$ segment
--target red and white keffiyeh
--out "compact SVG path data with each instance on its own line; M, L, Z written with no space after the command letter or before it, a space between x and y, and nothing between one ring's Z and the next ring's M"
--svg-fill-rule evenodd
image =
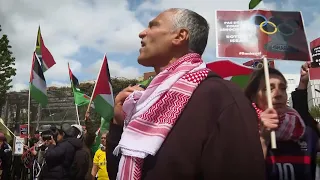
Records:
M281 114L279 114L279 126L277 130L275 131L277 140L287 141L288 140L298 140L302 138L305 132L306 127L304 121L296 110L290 107L287 107L285 112ZM263 111L256 106L254 103L252 104L256 111L259 119L260 121L260 115Z
M196 87L207 77L209 71L206 67L206 64L202 61L201 56L195 53L189 53L179 59L157 75L152 81L145 91L135 91L126 99L123 105L123 110L125 114L125 126L119 145L115 148L114 153L116 156L121 150L122 156L120 160L117 178L119 180L140 180L142 171L143 159L149 155L155 155L186 105Z

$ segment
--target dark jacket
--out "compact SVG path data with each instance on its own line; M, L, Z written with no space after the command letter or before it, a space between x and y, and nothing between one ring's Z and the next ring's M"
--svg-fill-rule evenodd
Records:
M207 180L232 180L236 179L243 180L265 180L265 163L260 141L258 129L258 119L256 113L248 99L244 95L242 90L231 82L224 80L210 72L209 75L198 87L194 92L188 103L174 126L155 156L149 156L145 158L143 168L142 179L147 180L199 180L203 179ZM111 123L108 139L107 165L109 177L111 180L115 179L120 156L116 157L112 153L121 138L123 128Z
M318 122L314 120L314 119L309 112L308 101L308 94L307 90L302 90L296 89L296 90L292 92L292 97L293 107L300 115L304 121L306 125L312 128L318 135L320 138L320 133L317 127L318 123Z
M81 180L85 180L86 178L87 172L88 174L89 165L92 160L90 159L90 155L83 147L75 152L74 159L73 163L70 170L70 177L71 175L72 179Z
M41 175L43 180L71 180L69 172L70 170L71 165L74 159L74 155L76 151L76 150L82 148L82 142L80 139L72 138L66 138L55 146L51 145L49 146L44 155L45 161L46 159L46 164Z
M0 148L0 168L2 171L1 177L0 179L9 179L10 175L11 158L12 151L7 143L8 142L3 142L3 143Z
M310 151L311 155L311 169L312 179L315 179L316 168L317 154L317 146L320 134L320 133L317 127L318 122L314 120L314 119L309 112L308 103L308 93L306 89L302 90L297 89L293 92L292 93L292 97L293 107L300 115L303 119L306 125L309 127L310 131L307 131L308 145L308 151Z
M306 129L305 134L299 141L277 141L277 149L273 149L269 148L266 159L267 165L267 174L269 180L278 180L282 177L291 179L302 180L315 180L316 161L316 157L318 140L316 121L313 119L308 110L307 97L307 90L298 90L298 89L292 93L293 108L297 111L304 121L306 125ZM310 162L307 160L310 159Z
M86 128L87 132L84 136L84 149L89 155L89 166L88 170L86 174L86 180L92 180L91 170L93 165L93 157L92 153L91 148L94 142L96 136L94 127L91 120L86 120L85 123Z

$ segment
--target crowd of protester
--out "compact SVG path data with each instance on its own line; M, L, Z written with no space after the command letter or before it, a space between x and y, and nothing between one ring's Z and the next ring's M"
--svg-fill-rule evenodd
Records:
M171 180L175 179L192 180L210 179L215 180L232 180L236 179L257 180L316 180L317 153L319 149L319 125L310 114L308 110L307 96L309 62L305 63L300 70L300 83L292 95L293 107L288 106L287 82L281 71L269 67L272 109L268 105L265 76L263 68L253 72L245 89L242 89L230 81L223 79L208 69L201 57L207 45L209 30L208 22L197 13L186 9L169 9L159 14L139 36L142 40L138 63L144 66L153 67L157 74L148 87L136 85L125 88L115 97L114 108L114 117L111 121L109 131L101 134L101 148L95 152L90 151L96 136L90 120L86 115L85 129L79 125L62 124L60 128L52 127L41 133L33 147L28 147L23 159L25 166L36 172L33 178L48 180L69 180L74 179L97 180L141 180ZM2 179L9 178L8 163L12 149L6 141L4 135L0 134L0 148ZM277 149L272 149L270 133L275 130Z

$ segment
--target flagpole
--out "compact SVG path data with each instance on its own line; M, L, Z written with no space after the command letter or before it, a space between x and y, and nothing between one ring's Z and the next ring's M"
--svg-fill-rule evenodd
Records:
M98 74L96 80L92 93L90 99L86 113L86 114L90 112L90 109L93 98L93 93L95 92L96 86L98 83L99 76L101 72L102 66L106 57L106 53L103 58L103 60Z
M79 111L78 108L77 104L75 103L76 112L78 124L80 125ZM70 66L68 61L68 69L69 77L71 85L71 90L73 87L73 85L72 80L70 76ZM74 91L72 90L73 91L73 95L74 95ZM75 101L75 96L74 99Z
M30 147L30 143L29 139L30 135L30 113L31 99L30 86L29 84L29 88L28 103L28 118L27 116L28 120L27 118L28 122L28 132L27 130L28 134L28 139L27 137L28 143L28 147Z
M0 123L13 135L16 139L16 135L4 124L1 120Z
M32 79L33 78L32 74L33 74L34 61L36 60L35 57L36 52L34 51L33 53L33 57L31 69L30 76L29 88L28 99L28 111L27 109L28 113L27 111L28 115L27 113L28 128L27 133L28 131L28 139L27 137L28 143L28 147L30 147L29 137L30 135L30 116L31 100L31 91L30 91Z
M271 91L269 75L269 69L268 69L269 67L267 58L264 56L262 57L263 61L263 65L265 77L266 90L267 98L268 108L273 108L272 100L271 95ZM274 130L270 132L271 143L271 147L272 149L276 149L277 148L276 139L276 135Z
M37 121L36 130L40 129L39 128L39 123L41 116L41 106L39 102L38 107L38 112Z
M75 103L76 108L76 112L78 124L80 125L80 123L79 112L78 107Z

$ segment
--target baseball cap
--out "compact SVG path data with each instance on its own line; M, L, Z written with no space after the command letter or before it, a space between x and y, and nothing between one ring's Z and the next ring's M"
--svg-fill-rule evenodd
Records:
M77 124L74 124L70 126L73 127L74 127L79 130L80 133L79 134L77 137L78 139L82 137L83 135L83 127L82 126Z

